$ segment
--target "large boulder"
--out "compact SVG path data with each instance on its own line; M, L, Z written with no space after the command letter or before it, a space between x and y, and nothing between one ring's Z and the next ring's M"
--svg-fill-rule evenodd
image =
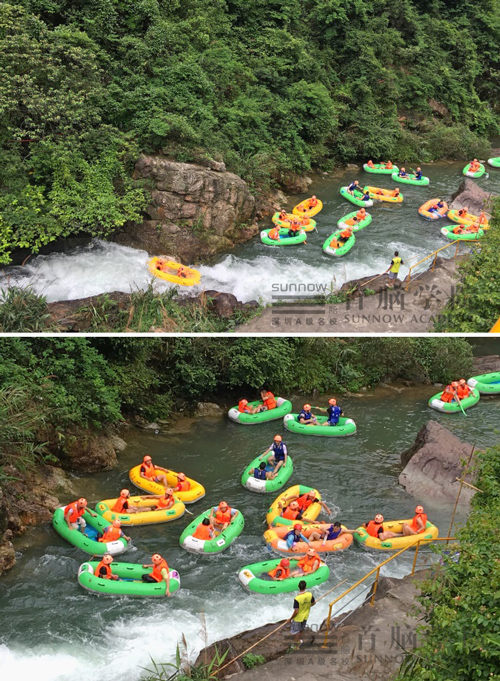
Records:
M500 355L489 355L475 358L474 357L473 366L474 375L477 375L489 373L500 372Z
M110 470L117 465L117 457L112 438L108 435L104 433L92 432L86 429L75 428L71 433L67 434L57 452L60 459L64 467L83 472L90 473L98 472L104 470Z
M146 216L142 224L128 223L114 235L114 240L124 245L145 250L151 255L169 253L179 260L190 264L216 252L230 248L235 244L248 240L260 230L254 222L255 212L255 200L244 181L237 175L227 172L223 164L208 164L208 168L198 164L175 162L161 155L141 156L135 165L134 178L138 180L146 180L150 193L150 203L146 210Z
M423 504L429 500L448 503L455 501L459 490L459 483L456 479L462 477L464 471L463 460L467 461L474 445L462 441L439 423L434 421L429 421L421 428L413 445L401 453L401 461L404 467L399 477L399 482L406 490L410 494L416 498ZM459 504L468 505L474 491L464 485L462 489ZM467 477L470 482L472 476L469 473Z
M477 215L483 210L491 208L492 199L494 195L484 190L475 183L472 179L466 178L460 185L457 191L451 197L449 204L450 209L459 209L468 207L470 213Z

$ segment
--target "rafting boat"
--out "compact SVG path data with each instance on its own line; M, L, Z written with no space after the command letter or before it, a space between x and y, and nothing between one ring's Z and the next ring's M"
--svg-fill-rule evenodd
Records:
M447 217L451 220L456 223L463 224L472 224L479 221L479 216L470 213L466 213L464 216L460 216L457 209L453 209L447 211ZM489 222L487 221L482 225L482 229L489 229Z
M448 225L441 228L441 234L447 238L453 241L462 240L473 241L477 240L482 237L484 233L483 229L479 229L478 232L467 232L455 233L453 231L456 227L456 225ZM467 226L463 226L467 229Z
M217 532L215 537L207 540L199 539L193 536L198 526L205 518L209 518L212 509L209 508L193 520L185 529L182 533L179 540L181 546L187 551L191 553L210 555L223 551L229 547L232 543L241 533L244 527L244 519L243 514L239 510L236 516L232 519L228 527L222 532Z
M107 553L113 555L117 555L125 551L128 547L128 542L123 538L109 542L102 542L98 541L106 527L110 527L111 523L100 515L93 516L87 509L82 516L86 523L85 533L77 529L69 528L64 516L67 506L55 509L52 519L53 527L61 537L77 548L92 555L101 556Z
M281 558L248 565L241 569L238 574L238 578L243 586L251 592L269 595L274 594L287 593L299 590L299 582L304 581L307 589L320 585L328 580L330 573L329 567L322 561L319 567L315 572L294 577L290 577L283 580L277 581L270 578L268 573L279 565ZM291 572L297 569L298 560L290 560L290 564L289 568Z
M277 408L260 412L253 414L243 413L238 411L238 406L232 407L228 412L228 417L233 421L245 425L254 425L264 423L282 418L292 410L292 402L281 397L276 397ZM263 401L253 401L248 403L250 407L263 406Z
M367 208L373 206L373 200L362 200L363 193L359 190L354 190L353 194L349 193L347 186L345 186L340 188L340 192L341 196L355 205L361 207Z
M166 486L151 479L141 477L140 472L141 464L129 470L130 481L138 488L152 494L163 494ZM189 484L189 490L185 491L175 491L175 496L185 504L190 504L194 503L205 496L205 489L201 484L186 476L186 480ZM158 474L166 476L168 486L175 489L178 483L178 474L170 469L167 474L162 470L157 470Z
M500 372L486 373L488 374L478 375L470 378L467 383L470 387L476 389L480 394L491 395L496 395L500 394Z
M290 527L302 521L285 518L281 516L282 511L290 504L290 497L296 496L300 496L313 490L317 499L321 500L321 495L316 489L302 485L294 485L283 492L274 500L268 510L266 518L269 526L286 526ZM322 506L318 503L313 503L302 513L303 519L307 521L315 521L320 513Z
M273 456L272 451L264 457L258 456L249 464L243 473L241 479L241 484L251 491L262 493L267 493L276 492L284 486L291 476L293 472L293 462L290 456L287 455L286 463L280 467L275 478L263 480L255 478L250 472L253 468L258 468L261 461L266 461ZM274 470L275 466L268 464L266 468L266 472L270 472Z
M149 574L151 570L145 569L139 564L112 562L110 566L112 573L118 576L119 580L108 579L97 577L94 573L98 565L98 561L89 561L80 565L78 572L78 583L84 588L100 595L121 596L152 597L166 597L166 581L151 583L142 581L142 574ZM175 593L180 587L180 576L176 570L169 570L170 584L170 594Z
M353 232L357 232L363 229L369 225L372 221L372 217L370 213L366 213L365 218L359 221L355 221L354 218L356 218L358 210L353 212L349 213L342 218L337 222L337 227L342 230L348 227L352 228Z
M339 437L353 435L356 433L356 424L352 419L344 417L339 417L339 423L335 426L328 425L328 416L316 416L317 420L320 425L313 425L301 424L298 420L299 414L290 413L284 417L284 426L286 430L304 435L328 437Z
M478 170L474 172L470 172L470 165L472 164L467 164L462 171L465 176L472 178L480 178L485 172L485 166L481 163Z
M422 204L418 210L418 214L422 217L428 220L437 220L441 218L445 217L448 211L448 204L443 201L443 207L435 210L436 211L429 212L430 208L438 203L440 199L436 198L437 199L431 199Z
M317 203L314 207L310 208L308 206L310 199L306 199L298 204L292 209L292 213L297 216L302 217L307 217L311 218L318 214L323 208L323 204L321 200L317 199Z
M337 240L343 230L342 229L335 232L327 238L322 247L324 253L339 257L346 255L351 250L355 243L356 239L353 233L344 243Z
M394 165L390 168L386 168L386 164L380 163L373 164L373 167L368 166L368 164L363 164L363 168L366 172L376 174L383 174L390 175L394 172L399 172L399 168Z
M353 541L353 537L351 533L342 534L335 539L323 541L324 540L315 540L306 542L302 541L295 543L292 550L288 548L285 538L286 534L291 531L291 527L274 527L267 530L264 534L264 538L268 547L283 556L302 555L306 554L308 549L312 548L318 553L330 553L343 550L349 548ZM332 523L320 523L312 525L302 525L301 534L309 540L310 535L315 532L322 534L332 527ZM347 530L343 525L342 529Z
M305 232L309 232L313 231L316 227L316 221L310 218L306 217L300 217L291 213L286 213L286 219L282 220L280 218L280 212L276 212L271 219L274 224L284 228L289 229L291 221L297 221L301 223L302 228Z
M404 177L400 177L398 173L396 172L391 175L392 180L401 183L405 184L409 184L419 186L425 186L429 185L430 181L428 177L424 176L419 180L417 180L415 174L408 174Z
M262 230L260 234L262 243L269 246L281 247L282 246L292 246L302 244L307 240L307 233L302 229L298 232L297 236L290 237L288 234L289 232L289 228L280 228L279 232L280 238L278 239L270 239L269 234L273 228Z
M425 531L415 535L403 536L393 538L382 541L378 538L369 535L364 527L358 527L354 533L354 538L358 544L366 548L382 550L399 550L420 543L427 543L437 538L439 533L438 528L427 520ZM384 531L391 531L395 533L401 533L403 523L411 525L413 519L401 520L387 521L382 523Z
M95 510L104 518L110 522L116 520L120 520L122 525L127 526L133 526L153 524L168 522L181 517L185 512L185 504L176 497L174 505L168 509L163 509L134 512L135 513L119 513L111 511L118 499L106 499L101 501L96 505ZM127 500L131 506L142 508L149 508L155 505L155 499L144 499L140 496L132 496Z
M404 198L400 192L397 196L393 195L393 190L385 189L377 187L369 186L365 186L364 189L365 191L369 191L371 199L378 201L396 203L402 203Z
M460 405L457 401L447 402L443 402L441 399L442 391L438 393L429 399L428 406L444 413L460 413L462 410L460 406L461 405L464 410L476 405L480 399L480 395L478 390L473 387L471 393L467 398L460 399Z
M500 168L500 157L495 157L488 159L488 161L487 161L489 165L496 168Z
M182 286L190 286L198 284L201 278L200 272L192 268L184 266L180 263L170 260L164 256L158 256L152 258L148 263L148 269L154 276ZM182 267L182 275L177 274Z

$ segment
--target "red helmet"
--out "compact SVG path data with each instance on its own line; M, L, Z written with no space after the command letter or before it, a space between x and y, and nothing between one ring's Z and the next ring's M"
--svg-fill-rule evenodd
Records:
M299 524L295 524L294 526L294 530L301 530L302 528L303 527Z
M280 566L284 567L288 567L290 564L290 560L285 558L280 561Z

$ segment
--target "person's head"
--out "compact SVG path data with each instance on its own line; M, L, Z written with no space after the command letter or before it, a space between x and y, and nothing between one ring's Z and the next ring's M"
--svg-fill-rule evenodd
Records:
M294 529L295 532L300 532L302 528L302 527L299 523L295 524L293 529Z
M286 568L288 568L290 564L290 560L285 558L280 561L280 566Z
M160 554L156 553L152 555L152 562L155 566L156 565L160 564L163 559L162 558Z
M310 411L311 409L311 405L309 404L304 404L304 411Z
M307 493L307 496L311 498L315 498L316 494L317 493L313 490L309 490Z
M146 464L150 464L152 463L152 459L150 455L145 455L143 459L143 462Z
M88 503L86 499L84 498L79 498L77 502L77 507L81 509L82 508L86 508Z
M259 466L260 471L261 470L265 470L266 468L266 464L267 466L266 462L262 461Z
M298 587L300 591L304 591L306 588L306 582L303 580L301 580L298 585Z
M463 385L462 386L466 384L466 380L463 378L462 377L459 381L459 385Z
M292 501L289 506L292 510L297 510L299 509L299 505L297 501Z
M415 509L415 512L418 514L424 513L424 509L422 505L417 505Z
M329 404L333 406L336 406L337 402L335 398L330 398L329 400Z
M209 526L210 525L210 521L209 518L205 518L202 520L202 524L206 526Z
M398 257L399 255L399 251L395 251L394 254L395 257Z
M177 476L178 480L183 481L187 480L186 479L186 477L184 473L183 472L179 472Z
M468 207L464 207L463 210L465 213L468 213Z
M478 161L475 157L473 160L474 163L477 163Z
M242 398L239 399L239 403L242 403L244 407L245 406L248 404L248 400L247 399L242 397Z
M453 388L457 388L459 384L458 381L453 381L451 385L452 385Z
M120 497L125 498L125 499L129 497L130 497L130 491L127 489L122 489L120 492Z
M314 194L312 197L312 200L316 200L316 196Z
M173 488L169 487L168 486L165 490L164 495L166 497L171 496L175 493L174 492Z
M373 162L371 158L368 162L369 164L373 164Z
M113 521L112 525L116 528L121 528L121 521L117 519Z
M282 436L278 434L274 436L274 442L277 443L277 444L282 442Z
M269 391L265 388L263 388L260 393L262 397L266 396L268 392Z
M221 510L223 513L227 511L228 509L228 505L226 501L221 501L218 506L219 510Z
M310 557L314 557L316 556L316 552L313 548L309 548L307 551L307 555Z
M105 565L109 565L113 562L113 558L111 554L104 554L102 560L102 561Z
M336 529L340 529L341 527L341 523L337 521L336 520L333 524L333 527Z
M421 171L421 168L419 167L417 167L417 172Z
M395 189L395 194L398 195L399 195L400 191L400 188L398 187L396 188Z
M376 514L374 518L375 523L380 524L384 522L384 516L381 514Z
M401 171L404 172L405 172L405 167L401 167Z

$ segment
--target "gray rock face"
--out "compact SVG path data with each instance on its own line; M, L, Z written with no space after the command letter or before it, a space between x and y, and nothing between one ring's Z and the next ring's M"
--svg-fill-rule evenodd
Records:
M490 355L488 356L479 357L474 359L474 374L477 375L488 373L499 372L500 370L500 355Z
M493 195L479 187L474 180L467 178L466 177L455 194L452 194L449 206L452 209L468 208L470 213L477 215L483 210L488 210L492 201Z
M235 244L249 239L260 230L254 222L255 210L255 200L244 181L237 175L227 172L223 163L212 161L205 166L171 161L161 155L151 156L141 156L136 163L134 178L147 180L150 186L151 202L146 211L147 216L141 225L128 223L114 235L114 240L124 245L146 250L151 255L168 253L188 264L195 263L200 258L231 247Z
M459 483L456 478L461 478L463 473L462 459L468 460L472 449L472 444L462 441L452 433L435 421L430 421L421 428L413 445L401 453L401 462L405 467L399 477L399 483L424 506L427 500L446 502L455 502L459 489ZM474 491L463 485L459 503L463 505L468 505ZM469 473L467 480L472 481Z
M201 418L222 418L224 415L224 411L220 406L215 403L207 402L199 402L195 412L195 416Z

